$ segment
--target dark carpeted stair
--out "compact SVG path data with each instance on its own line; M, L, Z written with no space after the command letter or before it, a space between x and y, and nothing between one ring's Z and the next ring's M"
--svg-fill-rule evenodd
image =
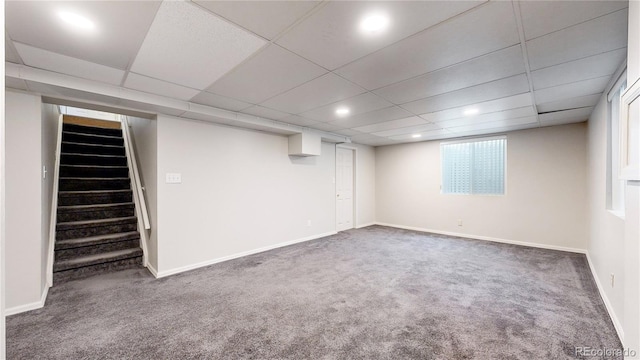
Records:
M63 130L59 175L59 185L54 270L54 283L90 276L99 273L141 266L142 253L129 176L121 130L64 123Z

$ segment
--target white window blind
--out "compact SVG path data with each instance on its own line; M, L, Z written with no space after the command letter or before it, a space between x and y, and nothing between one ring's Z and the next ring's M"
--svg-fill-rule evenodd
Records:
M442 185L442 192L446 194L485 194L489 195L504 194L505 181L506 137L451 143L441 143Z

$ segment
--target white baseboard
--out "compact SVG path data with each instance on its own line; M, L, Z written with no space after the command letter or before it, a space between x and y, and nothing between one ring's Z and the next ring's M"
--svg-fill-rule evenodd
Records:
M466 234L422 228L377 222L376 225L385 226L409 230L439 234L459 237L480 240L509 244L555 250L577 253L586 254L586 250L582 249L535 243L511 240L491 237Z
M614 327L624 347L624 331L620 322L614 310L612 305L607 296L596 272L589 254L587 251L586 255L589 266L594 279L601 297L604 303L608 313L614 325Z
M158 272L156 268L154 267L149 263L148 262L146 267L149 272L156 278L158 278Z
M311 236L303 238L268 246L252 250L206 261L181 267L163 271L158 271L154 269L156 278L161 278L191 270L238 258L286 246L308 241L328 236L334 235L338 232L332 231L325 233Z
M46 284L41 295L41 299L38 301L5 309L4 313L6 317L7 316L13 315L28 311L39 309L44 307L48 293L49 288Z
M376 222L373 222L369 223L358 225L354 228L358 229L366 227L371 226L378 224Z

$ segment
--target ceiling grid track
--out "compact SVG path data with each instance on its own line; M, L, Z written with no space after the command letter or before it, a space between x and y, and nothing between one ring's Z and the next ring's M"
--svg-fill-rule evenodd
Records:
M181 2L76 2L63 11L53 1L36 5L31 2L9 2L6 7L7 86L67 102L86 101L88 105L127 109L278 133L317 132L372 146L469 136L585 121L625 53L627 31L628 3L614 1L570 2L481 1L465 2L394 2L317 0L304 3L270 2L211 2L192 0Z
M524 31L521 14L519 1L512 1L514 13L518 30L523 58L531 96L532 101L532 105L535 112L538 125L541 126L541 124L538 113L537 105L531 72Z

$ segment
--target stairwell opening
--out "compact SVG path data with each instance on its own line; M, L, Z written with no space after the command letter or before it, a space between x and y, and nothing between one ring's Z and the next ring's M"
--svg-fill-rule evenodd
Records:
M139 214L136 203L132 166L126 138L120 116L115 114L60 105L61 121L59 149L57 202L55 210L55 235L52 260L52 285L89 276L143 266L144 245L142 241Z

